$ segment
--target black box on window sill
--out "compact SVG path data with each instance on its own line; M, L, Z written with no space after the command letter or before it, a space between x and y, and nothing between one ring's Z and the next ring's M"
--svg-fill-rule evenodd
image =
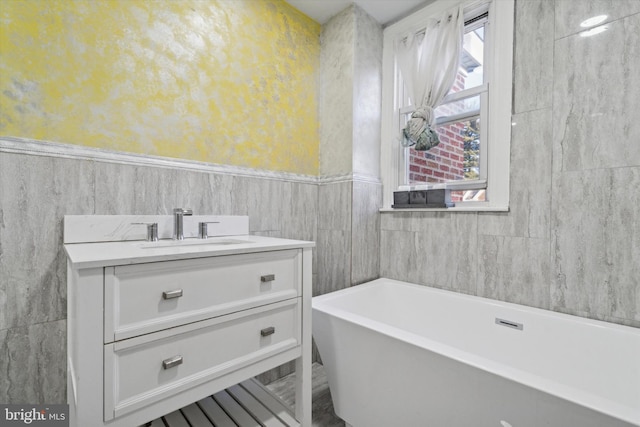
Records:
M397 191L393 193L393 203L392 207L396 207L396 205L409 205L410 198L410 192L408 191Z
M422 190L402 191L394 192L394 203L391 207L396 209L421 208L444 208L456 206L451 201L450 194L450 190L444 189L432 189L430 190Z

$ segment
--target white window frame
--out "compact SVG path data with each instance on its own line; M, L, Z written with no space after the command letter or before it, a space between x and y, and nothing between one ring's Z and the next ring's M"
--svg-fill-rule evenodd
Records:
M448 211L507 211L509 204L509 184L512 94L513 41L514 21L514 0L475 0L471 1L451 0L437 0L424 8L384 29L383 54L383 74L381 140L381 170L383 186L383 211L407 211L408 209L392 209L393 199L393 192L398 190L404 171L403 163L404 157L399 137L400 121L400 98L396 86L398 70L395 59L395 41L410 32L418 32L424 28L424 24L429 18L436 17L453 7L463 4L465 11L478 9L487 4L490 20L488 24L492 40L485 48L485 56L488 66L485 72L485 84L489 86L488 101L488 113L485 119L487 132L486 139L482 140L487 158L480 160L486 163L486 201L473 201L457 202L455 207L447 208ZM465 185L463 182L452 182L444 185L454 191ZM443 184L437 184L437 188L442 188ZM433 209L414 209L418 210L435 210Z

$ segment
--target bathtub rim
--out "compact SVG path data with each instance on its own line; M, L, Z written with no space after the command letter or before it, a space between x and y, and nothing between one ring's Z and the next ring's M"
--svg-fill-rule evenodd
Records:
M538 315L599 327L603 327L640 336L640 329L632 327L558 312L451 291L392 279L381 278L369 282L321 295L312 298L312 311L317 311L380 333L387 336L424 349L459 362L524 385L556 397L596 411L636 426L640 426L640 410L568 385L506 365L502 364L443 343L355 313L331 305L331 300L362 291L367 288L388 284L405 286L465 300L481 301L492 306L520 311L532 312Z

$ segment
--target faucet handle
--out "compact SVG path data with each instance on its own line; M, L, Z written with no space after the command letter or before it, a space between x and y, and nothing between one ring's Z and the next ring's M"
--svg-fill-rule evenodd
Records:
M199 222L199 239L207 239L208 237L208 224L212 224L219 223L218 221L213 221L211 222Z
M147 235L146 240L150 242L153 242L158 241L158 223L156 222L138 222L134 223L130 223L133 225L146 225L147 227Z
M185 209L183 208L174 208L173 211L174 214L180 214L184 215L189 216L193 215L193 210L190 208Z

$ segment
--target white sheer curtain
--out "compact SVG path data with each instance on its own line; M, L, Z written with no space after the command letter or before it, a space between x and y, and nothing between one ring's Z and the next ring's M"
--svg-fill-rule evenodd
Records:
M405 86L412 103L416 108L403 133L403 146L409 146L415 145L413 149L425 151L438 144L439 140L433 127L435 122L434 109L448 93L456 77L462 41L464 25L464 19L463 8L460 6L446 12L438 19L430 19L423 34L410 34L399 42L396 49L398 65L404 81Z

